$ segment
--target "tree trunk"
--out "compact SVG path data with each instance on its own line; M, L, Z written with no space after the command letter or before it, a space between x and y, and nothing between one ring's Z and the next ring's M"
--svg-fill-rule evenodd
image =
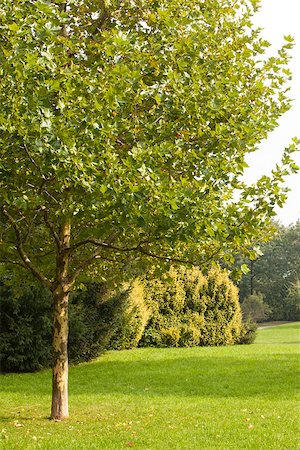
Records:
M61 227L60 240L60 247L57 256L57 264L56 287L53 291L53 326L52 349L52 396L51 419L62 420L68 417L68 304L70 287L69 280L69 256L68 252L70 241L71 226L69 220Z
M68 300L69 294L60 289L61 292L55 292L53 296L53 327L52 350L52 355L53 359L52 366L52 398L51 419L62 420L68 417Z
M253 295L254 293L254 280L255 276L254 271L254 261L251 260L250 265L250 295Z

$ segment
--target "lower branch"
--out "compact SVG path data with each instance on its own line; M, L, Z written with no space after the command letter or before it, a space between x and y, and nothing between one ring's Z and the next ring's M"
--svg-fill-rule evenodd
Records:
M34 265L24 250L23 243L20 230L16 222L3 206L2 211L4 215L12 226L14 230L16 237L16 249L23 263L24 267L26 267L42 284L48 288L51 288L51 283L49 279Z

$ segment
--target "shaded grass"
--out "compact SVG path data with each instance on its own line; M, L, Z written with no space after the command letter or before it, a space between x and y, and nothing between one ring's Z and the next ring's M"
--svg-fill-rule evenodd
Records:
M49 371L21 375L13 374L1 376L1 422L3 447L13 449L37 448L62 449L119 449L132 447L142 449L300 449L296 440L299 433L299 414L297 410L297 396L299 399L299 323L259 330L257 344L245 346L180 349L141 349L119 352L109 352L96 361L71 368L70 373L70 406L71 418L61 423L47 420L50 404L51 376Z

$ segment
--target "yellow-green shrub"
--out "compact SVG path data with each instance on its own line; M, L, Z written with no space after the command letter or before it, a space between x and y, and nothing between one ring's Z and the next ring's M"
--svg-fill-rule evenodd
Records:
M134 348L138 345L143 333L149 317L149 311L144 300L144 285L137 279L130 284L124 286L124 291L126 295L123 301L122 308L117 318L117 327L115 331L114 336L110 341L109 346L110 349L117 349L117 350Z
M168 273L159 279L152 280L148 278L144 279L145 291L145 300L150 312L150 317L139 345L144 346L174 346L221 345L238 343L241 332L241 312L238 297L238 291L228 276L226 271L216 268L211 269L206 277L196 268L189 269L182 267L176 269L172 267Z

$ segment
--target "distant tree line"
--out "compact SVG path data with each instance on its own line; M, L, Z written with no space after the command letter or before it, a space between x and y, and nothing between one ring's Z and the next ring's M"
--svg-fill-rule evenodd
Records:
M278 226L278 230L273 240L263 245L262 250L263 255L254 261L246 260L244 261L248 266L250 270L248 274L243 276L239 283L240 297L241 304L244 305L244 311L248 314L252 307L252 315L257 313L260 308L259 317L263 320L267 319L272 320L300 320L300 220L294 224L287 227Z

